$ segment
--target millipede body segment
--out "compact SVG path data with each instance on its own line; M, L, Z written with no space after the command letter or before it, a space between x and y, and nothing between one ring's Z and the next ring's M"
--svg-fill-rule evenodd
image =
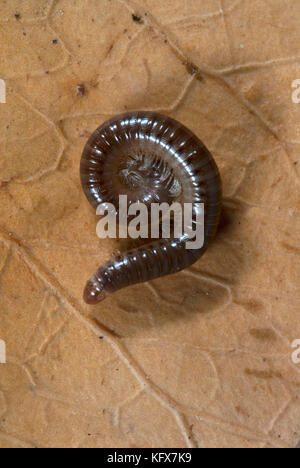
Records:
M187 248L187 238L184 232L181 237L168 239L159 238L127 252L112 259L100 267L88 282L84 291L84 300L89 304L97 304L109 294L128 286L180 271L192 264L201 257L217 230L221 207L221 182L218 169L212 156L204 145L191 131L174 119L154 112L140 111L119 115L107 121L96 130L89 139L83 151L80 171L82 186L88 200L95 209L105 202L112 203L117 209L119 205L119 195L127 195L128 203L143 203L149 206L154 203L172 202L177 201L181 203L204 204L204 243L201 248L191 249Z

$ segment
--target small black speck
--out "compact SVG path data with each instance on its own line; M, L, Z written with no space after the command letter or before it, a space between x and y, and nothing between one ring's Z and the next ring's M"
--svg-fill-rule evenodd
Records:
M294 165L297 165L298 163L298 161L296 161L295 160Z
M18 13L14 13L16 14L14 15L17 20L19 20L21 17L22 16Z
M196 65L191 62L185 62L184 64L188 73L191 75L194 75L199 73L199 71Z
M89 434L88 432L88 436L91 436L90 432Z
M57 39L53 39L52 42L53 44L57 44L58 40L57 42Z
M49 71L45 71L46 74L49 74Z
M101 336L99 338L100 340L104 340L102 339L105 337Z
M136 14L132 14L132 17L133 21L137 22L141 22L141 17L137 16Z
M23 32L23 36L26 36L27 35L26 32Z

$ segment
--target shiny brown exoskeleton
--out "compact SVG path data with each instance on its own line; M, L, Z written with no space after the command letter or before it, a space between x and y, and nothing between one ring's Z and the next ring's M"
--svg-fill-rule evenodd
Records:
M221 182L219 172L213 157L201 141L189 130L177 121L168 117L154 112L141 111L119 115L102 124L90 137L84 149L81 161L81 178L83 189L90 203L95 209L104 202L112 203L115 207L119 207L119 195L127 195L129 204L135 202L142 202L149 206L153 203L180 201L180 203L204 203L204 245L200 249L186 249L187 238L184 233L180 238L158 239L112 259L100 267L88 282L84 292L84 300L89 304L97 304L109 294L127 286L150 280L182 270L192 264L201 257L216 232L219 220L221 207Z

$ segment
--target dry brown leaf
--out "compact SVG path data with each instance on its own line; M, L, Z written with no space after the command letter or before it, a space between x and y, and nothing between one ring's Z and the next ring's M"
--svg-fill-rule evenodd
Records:
M0 337L7 345L7 364L0 364L0 447L294 447L300 441L300 365L292 362L292 342L300 337L299 253L300 223L300 104L292 103L292 82L299 78L300 0L139 0L27 0L0 0L0 76L7 85L7 104L0 104ZM95 231L97 218L84 197L78 175L81 153L88 136L108 117L130 109L159 110L179 120L196 133L211 150L220 168L224 186L224 218L216 241L197 264L179 274L120 291L92 309L82 302L83 285L95 269L118 247L115 241L99 241ZM132 13L141 19L134 22Z

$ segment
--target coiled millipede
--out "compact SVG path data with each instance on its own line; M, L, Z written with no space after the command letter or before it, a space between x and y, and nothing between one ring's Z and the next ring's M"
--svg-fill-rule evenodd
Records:
M128 203L141 202L146 204L179 201L183 203L204 203L204 245L197 249L189 249L186 245L187 239L185 233L177 238L159 238L116 257L101 266L87 283L84 292L84 301L89 304L95 304L101 301L109 294L128 286L177 272L189 266L201 257L217 230L221 208L221 182L219 172L213 157L204 145L190 130L174 119L154 112L140 111L119 115L109 120L99 127L90 137L83 151L80 170L82 186L88 200L95 209L102 203L109 202L118 207L120 194L128 195Z

